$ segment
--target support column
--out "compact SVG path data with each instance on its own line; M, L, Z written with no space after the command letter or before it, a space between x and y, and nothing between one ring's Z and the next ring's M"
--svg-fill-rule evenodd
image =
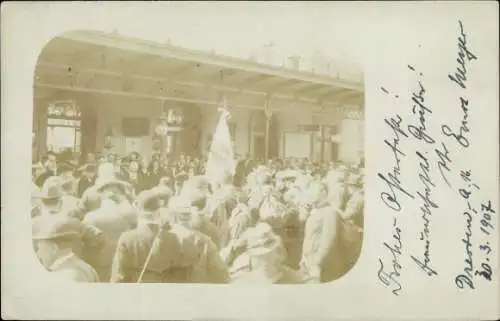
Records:
M36 160L47 151L47 121L48 105L51 101L47 99L36 99L34 105L34 113L33 117L36 117L35 122L34 130L36 137L36 145L33 151L37 153Z
M325 159L325 146L326 142L325 138L325 127L322 125L320 125L320 133L321 137L320 142L320 160L318 161L323 162Z
M268 160L269 158L270 138L270 128L272 115L272 111L269 110L270 98L268 97L266 101L265 109L264 110L266 117L265 137L265 159Z

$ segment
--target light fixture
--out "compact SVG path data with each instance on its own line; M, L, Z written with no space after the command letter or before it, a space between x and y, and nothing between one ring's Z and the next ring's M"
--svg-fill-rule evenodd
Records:
M105 141L104 148L108 150L112 148L113 146L112 139L114 135L113 136L113 131L111 127L108 127L105 133Z
M173 126L178 126L182 123L182 119L183 120L181 115L177 113L175 109L171 109L168 111L167 120L168 124L172 125Z
M166 136L168 133L169 128L168 123L168 119L163 110L164 102L162 99L161 108L161 112L160 121L155 128L155 133L159 136Z
M155 128L155 133L159 136L165 136L174 128L176 128L181 125L181 124L183 120L182 116L177 113L175 109L170 109L166 114L163 109L164 101L162 101L162 109L161 114L160 121L156 127Z

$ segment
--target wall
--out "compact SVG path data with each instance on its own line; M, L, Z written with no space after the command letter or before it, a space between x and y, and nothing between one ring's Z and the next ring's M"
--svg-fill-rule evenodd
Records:
M121 129L121 121L124 116L135 117L146 117L151 119L149 136L143 137L140 141L140 151L145 157L149 158L152 152L152 143L151 136L161 114L161 103L158 101L111 96L73 93L59 93L48 99L34 101L39 110L38 121L35 120L35 127L38 127L36 152L43 153L45 149L46 131L45 107L53 100L75 99L81 108L92 108L97 113L97 120L96 147L97 151L101 151L104 144L104 136L109 126L113 127L115 137L113 141L115 146L111 151L121 155L125 155L125 141ZM343 119L333 112L328 114L314 115L306 110L295 110L279 112L274 115L277 119L280 132L278 136L279 155L283 157L283 131L297 131L297 125L316 124L330 125L340 123L339 159L346 161L355 161L362 152L364 143L364 119ZM235 124L235 153L241 156L250 155L251 141L251 118L253 110L236 109L231 111L231 122ZM216 106L194 106L201 110L201 139L200 146L203 152L207 152L209 140L214 131L220 116ZM311 158L318 159L320 154L319 142L315 141ZM178 103L170 102L165 102L164 109L184 105ZM325 155L330 155L329 144L326 144Z
M123 117L145 117L151 119L149 136L142 137L139 142L138 151L148 159L151 153L151 137L156 121L161 116L161 104L159 101L143 100L121 97L101 96L92 101L97 114L97 138L96 147L97 151L102 151L105 141L105 135L108 128L112 128L114 136L112 140L114 147L109 151L121 155L126 155L126 145L125 138L122 133L121 123Z

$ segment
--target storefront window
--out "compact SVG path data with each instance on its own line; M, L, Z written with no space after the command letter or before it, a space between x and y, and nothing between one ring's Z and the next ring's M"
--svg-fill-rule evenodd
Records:
M80 148L81 134L80 130L81 124L81 112L74 101L61 101L59 102L54 102L48 106L47 129L47 149L54 152L71 151L74 153L80 153Z

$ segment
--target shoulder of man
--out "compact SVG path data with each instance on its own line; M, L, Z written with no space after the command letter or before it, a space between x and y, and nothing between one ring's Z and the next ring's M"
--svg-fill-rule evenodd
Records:
M95 272L86 271L82 269L64 269L66 270L54 271L54 273L55 273L61 274L60 275L65 277L65 278L75 282L84 282L89 283L98 282L97 275Z

